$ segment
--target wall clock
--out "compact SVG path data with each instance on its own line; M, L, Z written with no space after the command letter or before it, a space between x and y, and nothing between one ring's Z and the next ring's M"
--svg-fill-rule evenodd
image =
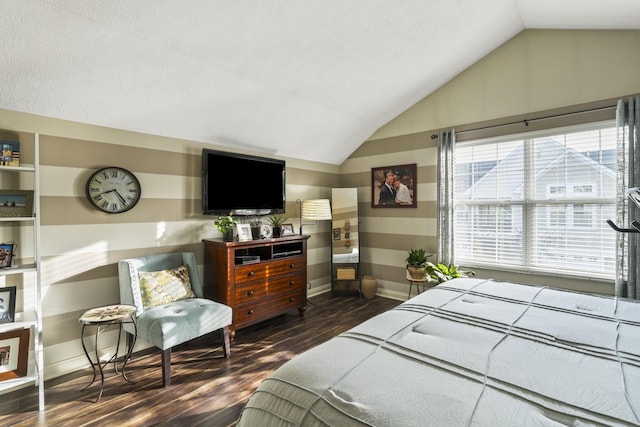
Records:
M140 199L141 193L141 187L140 183L134 174L127 170L119 167L105 167L93 173L88 180L86 184L86 196L89 201L95 208L108 213L120 213L125 212L131 209L137 204Z

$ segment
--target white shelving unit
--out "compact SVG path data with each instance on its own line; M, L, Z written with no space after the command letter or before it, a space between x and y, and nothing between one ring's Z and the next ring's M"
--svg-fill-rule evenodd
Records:
M44 396L44 389L42 325L42 305L40 243L39 143L39 134L35 133L33 144L33 165L28 164L19 166L0 166L0 188L4 190L33 190L33 216L15 217L0 217L0 242L12 241L16 235L28 239L32 233L33 247L28 246L26 242L16 242L20 245L16 248L21 255L20 261L27 262L0 269L0 287L5 287L8 280L21 284L17 297L16 312L15 321L10 323L0 323L0 333L27 328L30 328L29 361L26 376L0 381L0 394L32 384L38 388L38 410L43 411L45 407ZM20 140L20 150L22 155L23 148L28 142ZM32 188L24 188L26 182L30 182L29 175L32 179ZM20 188L9 187L7 183L17 182ZM16 177L11 174L22 174L16 179L10 179Z

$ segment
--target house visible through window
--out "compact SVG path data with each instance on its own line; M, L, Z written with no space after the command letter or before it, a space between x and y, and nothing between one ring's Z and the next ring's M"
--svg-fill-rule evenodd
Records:
M464 142L456 145L455 159L455 262L467 266L536 271L605 278L613 278L615 271L615 232L606 224L606 220L615 218L616 180L616 131L614 123L602 123L595 125L567 128L510 138Z

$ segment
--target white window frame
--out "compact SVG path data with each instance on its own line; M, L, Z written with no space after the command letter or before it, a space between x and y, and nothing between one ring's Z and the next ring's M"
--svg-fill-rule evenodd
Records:
M601 183L587 181L568 183L565 189L569 194L562 198L557 197L558 193L552 194L550 184L546 190L547 200L537 200L529 193L534 191L525 185L524 194L524 200L498 200L464 201L456 199L456 207L467 205L478 206L519 206L523 209L522 220L522 256L524 260L523 265L496 265L494 261L487 262L477 259L460 258L456 247L456 263L471 267L507 270L520 272L551 273L558 276L585 277L605 279L612 279L615 274L615 265L608 271L582 273L575 270L558 269L554 267L546 268L532 263L534 249L529 242L534 239L527 233L536 233L536 230L528 227L536 206L561 206L566 205L564 222L566 229L572 228L585 232L599 227L598 218L595 212L605 206L615 208L616 196L613 190L609 196L594 197L585 195L597 193ZM495 142L527 141L548 136L615 127L614 121L606 121L551 129L523 134L511 135L495 138L462 142L457 144L456 149ZM582 205L589 219L585 224L578 224L574 221L575 217L574 205ZM590 188L590 192L575 191L577 187ZM531 143L525 143L525 153L530 152ZM458 244L464 237L457 234L454 241ZM610 256L615 258L615 245L612 245ZM552 211L548 210L546 220L550 223ZM571 259L572 254L567 253L567 260ZM525 174L533 174L530 169ZM583 255L583 259L589 258Z

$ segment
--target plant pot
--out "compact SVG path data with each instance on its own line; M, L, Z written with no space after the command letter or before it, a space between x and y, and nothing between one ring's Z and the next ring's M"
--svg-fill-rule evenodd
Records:
M251 232L253 241L254 240L258 240L261 238L260 227L251 227Z
M281 235L281 230L279 226L277 227L272 227L272 237L275 238L279 238Z
M376 296L377 288L377 281L375 277L371 275L366 275L362 277L361 285L362 293L365 298L370 299L374 298Z
M408 266L407 269L411 278L415 279L422 280L426 278L426 267L420 267Z
M223 241L228 242L232 242L234 239L233 229L227 229L223 234Z

